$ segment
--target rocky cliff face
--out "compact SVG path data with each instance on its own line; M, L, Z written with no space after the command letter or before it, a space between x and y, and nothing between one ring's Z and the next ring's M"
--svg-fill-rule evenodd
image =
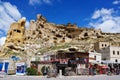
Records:
M24 44L25 38L25 24L26 20L27 19L23 18L21 19L17 22L12 23L10 26L10 28L7 34L6 40L4 45L1 51L1 55L2 53L3 55L7 53L8 51L7 52L8 48L10 50L18 50L20 49L16 47L23 44Z
M25 19L23 18L18 21L18 22L11 24L10 28L8 32L6 40L3 48L2 51L3 54L7 54L9 50L10 51L11 51L19 53L23 53L28 52L32 54L41 53L47 53L50 51L54 51L59 49L63 49L71 47L76 47L80 50L84 50L88 51L90 50L94 50L94 48L93 44L100 41L110 41L115 42L117 39L117 42L120 42L120 34L102 33L101 29L97 30L90 28L78 28L75 24L71 24L69 23L65 25L58 25L51 23L48 22L46 18L39 14L38 15L36 20L32 20L31 19L29 28L25 30Z
M5 46L9 46L11 42L12 43L17 45L18 44L23 44L24 42L24 40L25 36L24 38L25 28L25 21L26 23L25 18L23 18L21 19L17 22L11 24L10 29L7 34L7 37L5 42Z

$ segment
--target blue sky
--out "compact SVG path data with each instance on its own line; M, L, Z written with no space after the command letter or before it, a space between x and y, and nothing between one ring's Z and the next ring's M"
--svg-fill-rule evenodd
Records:
M60 24L66 24L70 22L71 23L76 24L80 27L92 27L96 29L100 29L99 28L104 32L120 32L120 0L0 0L0 44L3 44L6 37L6 34L8 30L11 23L16 21L22 17L26 17L26 26L29 26L29 21L32 19L34 19L35 21L37 13L38 14L42 14L45 18L46 17L48 21L53 23Z

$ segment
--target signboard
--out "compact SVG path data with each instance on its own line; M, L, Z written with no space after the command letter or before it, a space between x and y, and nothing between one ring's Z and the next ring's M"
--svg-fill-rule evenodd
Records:
M25 75L26 73L26 64L23 62L19 63L16 63L16 75Z
M0 62L0 77L3 78L4 78L4 77L8 71L8 67L9 63L7 62Z
M0 62L0 72L4 72L7 73L8 72L8 68L9 62Z

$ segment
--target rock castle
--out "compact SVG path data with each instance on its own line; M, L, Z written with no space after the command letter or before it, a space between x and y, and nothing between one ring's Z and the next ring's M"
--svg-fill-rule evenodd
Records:
M119 47L120 39L120 34L118 33L103 33L100 29L96 30L92 28L80 28L78 27L74 24L69 23L65 25L57 25L53 23L49 23L46 18L39 14L38 13L36 21L35 19L30 21L30 25L28 29L25 28L25 22L26 22L25 18L20 19L19 21L12 24L11 25L9 31L8 31L5 43L0 53L2 55L0 56L8 57L12 55L19 55L21 56L26 54L27 53L32 56L38 54L49 54L53 53L57 50L71 48L69 47L74 47L81 51L89 51L96 50L97 52L97 47L93 45L96 44L99 42L104 42L102 41L110 42L110 45L118 45Z

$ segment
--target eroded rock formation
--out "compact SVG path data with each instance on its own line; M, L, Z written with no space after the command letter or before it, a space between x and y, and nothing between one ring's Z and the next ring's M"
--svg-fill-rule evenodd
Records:
M11 43L18 44L23 44L24 42L24 40L25 36L24 38L25 28L25 22L26 22L25 18L20 19L18 22L16 22L11 24L10 28L7 34L7 37L5 42L5 46L7 46L11 44Z
M10 28L7 34L6 40L4 45L1 51L1 53L5 54L9 51L7 51L8 49L11 50L21 50L23 49L17 47L23 44L24 44L25 36L24 37L25 33L25 24L26 20L27 19L23 18L21 19L17 22L12 23L10 26Z
M65 25L58 25L48 22L46 18L39 14L38 13L36 20L32 20L30 21L30 25L28 29L26 31L25 28L25 18L20 19L19 21L12 24L11 25L9 30L7 36L3 49L3 54L5 48L9 48L9 49L21 52L25 51L27 52L31 52L35 54L38 53L43 53L47 51L59 49L64 48L72 47L76 47L80 50L86 50L84 51L94 50L95 48L94 44L99 42L100 41L111 41L111 42L113 45L115 41L120 42L120 34L107 33L103 33L100 29L96 30L92 28L80 28L74 24L69 23ZM67 45L66 44L66 43L70 45L69 46Z

